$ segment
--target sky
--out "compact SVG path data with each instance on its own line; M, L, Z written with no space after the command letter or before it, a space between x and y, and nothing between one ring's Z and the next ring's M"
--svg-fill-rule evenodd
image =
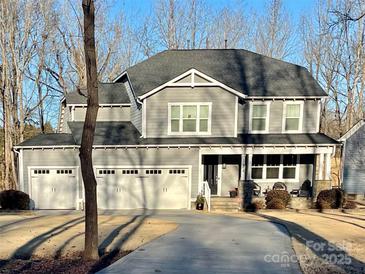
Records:
M293 21L299 20L301 15L306 13L306 11L309 15L318 1L316 0L283 0L283 4L285 8L293 17ZM156 0L116 0L116 10L123 8L127 14L135 14L136 12L145 13L147 14L153 7ZM259 11L263 9L265 4L269 1L265 0L207 0L211 7L219 9L220 7L228 5L234 5L238 2L244 2L248 9L253 9Z

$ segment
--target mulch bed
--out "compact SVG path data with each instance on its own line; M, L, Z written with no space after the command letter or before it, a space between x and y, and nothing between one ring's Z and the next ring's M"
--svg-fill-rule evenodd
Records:
M72 274L85 273L94 273L108 266L114 262L130 253L132 251L114 251L104 255L98 260L84 260L81 254L77 253L71 254L67 256L55 259L46 258L41 258L35 257L28 260L17 259L7 260L0 260L0 273L9 273L13 274L22 273L28 274L39 273L68 273Z

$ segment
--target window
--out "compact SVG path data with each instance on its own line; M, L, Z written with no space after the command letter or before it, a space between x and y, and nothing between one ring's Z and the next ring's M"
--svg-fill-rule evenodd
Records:
M296 175L296 169L297 159L296 155L284 155L283 162L283 179L295 179Z
M115 170L113 169L99 169L98 172L99 175L113 175L115 174Z
M253 132L264 132L268 130L269 105L269 102L265 103L252 103L251 106L251 110L250 131Z
M299 157L298 155L284 155L273 154L269 155L253 155L252 160L251 175L251 179L262 180L297 180L297 172L299 167L297 166Z
M280 164L280 155L267 155L266 158L266 178L269 179L277 179L279 178Z
M149 169L151 170L146 170L146 174L153 175L155 175L162 174L162 170L158 169Z
M183 170L177 169L179 170L174 169L170 169L169 172L169 174L185 174L185 170L181 169Z
M284 104L284 122L283 120L284 126L283 124L284 131L288 132L293 131L291 132L296 132L301 131L302 115L302 103L288 103Z
M137 175L139 173L137 169L130 169L132 170L128 169L123 169L122 172L123 175L132 175L136 174Z
M174 103L169 105L169 134L210 134L210 123L211 103Z
M253 155L252 162L252 179L262 179L263 177L263 171L264 159L264 155Z

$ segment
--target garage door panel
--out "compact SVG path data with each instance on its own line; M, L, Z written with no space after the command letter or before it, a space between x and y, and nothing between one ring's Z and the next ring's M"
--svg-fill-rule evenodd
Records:
M59 169L55 168L49 168L35 169L35 168L30 170L31 176L31 188L32 190L31 195L37 209L72 209L76 208L77 180L74 168Z
M128 209L139 208L162 209L174 209L187 208L188 200L188 169L175 169L159 168L149 169L145 168L129 169L118 168L108 172L107 169L97 169L97 175L104 178L103 187L98 186L98 194L99 208L110 209Z

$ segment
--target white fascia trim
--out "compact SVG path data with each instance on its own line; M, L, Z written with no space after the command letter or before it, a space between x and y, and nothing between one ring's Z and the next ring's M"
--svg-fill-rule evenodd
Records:
M237 137L238 133L238 97L235 97L235 113L234 128L234 137Z
M268 134L269 132L270 114L271 105L271 101L253 101L249 102L249 132L247 133L262 134ZM256 105L267 105L266 118L265 130L263 131L252 130L252 116L253 106Z
M322 104L320 99L318 102L317 111L317 120L316 129L316 133L319 133L320 132L320 128L321 112L321 108Z
M142 136L140 137L146 137L147 135L147 131L146 133L147 127L147 120L146 116L147 110L147 101L146 99L142 105Z
M354 134L356 133L358 129L359 129L365 124L365 120L363 119L361 120L357 123L341 137L338 141L342 141L342 142L347 140L349 138Z
M304 101L286 101L284 103L283 101L283 106L282 125L282 133L303 133L303 125L304 107ZM286 115L287 109L286 111L287 105L293 105L291 104L296 104L300 106L299 126L299 129L297 130L285 130L286 122Z
M154 148L200 148L272 148L276 149L285 148L283 149L290 148L331 148L333 149L337 146L333 144L254 144L256 145L250 144L222 144L178 144L154 145L95 145L94 144L93 149L116 149L120 148L124 149L135 148L147 148L145 149ZM76 145L74 146L29 146L13 147L16 149L32 149L30 150L39 149L43 150L48 149L77 149L81 146Z
M161 85L150 91L138 97L141 101L148 97L158 92L164 88L167 87L200 87L218 86L232 93L237 96L242 98L246 98L246 95L236 90L231 88L211 77L195 69L191 69L178 76L162 85ZM192 74L192 81L194 81L196 75L208 81L210 81L210 83L199 83L195 82L181 83L174 83L182 79L191 74Z
M131 106L131 104L129 103L113 103L105 104L107 103L103 103L98 105L100 106L98 107L114 107L127 106ZM67 104L67 106L74 107L87 107L87 104Z
M309 99L307 100L320 100L323 98L328 97L327 95L319 96L291 96L287 95L289 96L247 96L246 99L249 100L294 100L298 99L303 100Z
M127 71L126 70L124 71L115 78L112 82L112 83L116 83L120 78L127 74Z

